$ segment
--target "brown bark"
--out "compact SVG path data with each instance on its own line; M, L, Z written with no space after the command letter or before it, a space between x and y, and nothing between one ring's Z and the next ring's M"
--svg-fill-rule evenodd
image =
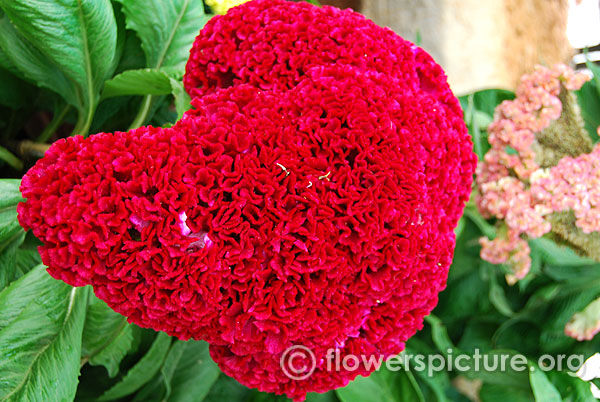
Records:
M330 5L343 9L350 8L356 11L360 10L362 5L362 1L360 0L322 0L320 4L326 5Z
M540 64L550 66L559 62L568 62L573 54L573 50L567 40L566 35L568 0L502 0L505 2L506 16L510 29L505 35L505 50L504 54L507 67L513 80L513 86L517 84L520 76L531 71L536 64Z
M388 26L408 40L415 41L418 32L422 40L421 44L445 69L454 90L461 93L488 87L515 88L521 76L532 69L535 64L551 65L556 63L569 61L572 50L566 38L566 28L568 0L363 0L361 12L381 26Z

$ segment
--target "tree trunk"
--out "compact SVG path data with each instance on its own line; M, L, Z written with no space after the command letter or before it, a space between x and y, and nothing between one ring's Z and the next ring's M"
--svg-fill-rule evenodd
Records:
M380 25L390 27L406 39L415 42L420 35L422 45L445 69L452 87L456 92L461 93L481 88L496 87L514 88L522 74L531 70L535 64L551 64L568 61L572 51L566 39L567 0L363 0L361 12Z

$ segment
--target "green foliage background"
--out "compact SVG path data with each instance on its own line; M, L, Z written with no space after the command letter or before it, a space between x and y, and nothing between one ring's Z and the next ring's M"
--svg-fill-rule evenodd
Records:
M36 251L39 241L18 226L15 205L22 200L18 189L20 177L35 160L35 154L26 153L66 135L122 130L143 125L169 126L190 107L181 82L192 39L212 15L200 0L0 0L0 166L6 179L0 180L0 400L15 401L282 401L287 399L251 390L226 377L210 359L205 341L185 342L130 324L93 295L91 288L73 288L48 276ZM580 354L588 357L600 350L600 339L580 343L564 335L564 326L571 316L600 295L600 264L582 258L544 238L532 241L533 273L513 287L506 286L503 268L480 260L478 237L495 235L494 224L483 219L470 202L456 230L457 247L446 290L441 295L439 304L420 332L407 343L406 353L454 355L479 351L490 356L500 353L527 355L530 369L523 372L439 372L429 377L426 372L381 370L366 378L360 377L346 387L323 394L309 394L308 401L468 401L457 389L457 378L477 381L481 401L594 401L588 384L565 372L537 370L535 365L541 355ZM505 90L485 90L460 98L478 157L482 158L489 147L485 129L491 121L496 104L515 95ZM596 142L595 128L600 124L600 82L598 75L578 92L586 125Z

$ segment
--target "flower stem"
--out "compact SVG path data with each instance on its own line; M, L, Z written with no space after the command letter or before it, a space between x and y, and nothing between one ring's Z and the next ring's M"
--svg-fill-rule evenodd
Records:
M19 155L26 157L32 157L39 158L43 157L45 153L50 147L50 145L46 144L29 141L25 140L18 143L16 148Z
M85 114L83 114L80 112L78 120L74 129L71 135L81 135L85 137L89 134L89 130L93 119L95 109L95 105L90 105L90 106Z
M71 109L71 105L66 104L60 113L54 115L52 121L47 125L43 131L38 137L36 141L42 143L47 141L55 132L62 123L64 119Z
M128 129L135 129L141 127L145 122L148 116L151 107L152 101L152 95L146 95L143 100L138 113L134 120Z
M0 160L4 161L5 162L9 165L16 170L22 170L23 168L23 162L5 148L0 146Z

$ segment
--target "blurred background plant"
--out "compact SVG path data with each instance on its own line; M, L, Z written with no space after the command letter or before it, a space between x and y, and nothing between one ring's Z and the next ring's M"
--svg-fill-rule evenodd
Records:
M205 342L179 340L130 324L88 291L74 297L70 287L47 276L36 249L40 242L18 226L15 205L20 201L19 178L42 155L49 144L67 135L125 130L147 124L169 126L190 107L181 81L192 40L209 18L242 1L232 0L113 0L58 2L46 0L0 0L0 167L3 172L0 187L0 400L60 400L97 401L265 401L286 399L251 390L224 376L210 359ZM408 342L406 353L451 356L478 351L489 357L501 353L526 355L533 371L475 372L440 371L430 376L421 371L379 371L367 378L359 378L344 388L321 395L309 394L308 401L571 401L595 401L589 383L564 371L534 369L541 355L580 354L588 359L600 350L600 285L597 215L588 213L598 206L599 152L591 153L598 139L596 130L600 123L600 69L589 63L589 81L561 67L539 69L524 78L516 93L505 89L485 89L459 97L481 163L477 187L456 230L457 246L446 290L441 295L439 305L419 333ZM385 7L366 1L333 1L327 2L363 8L368 13L382 15ZM555 205L552 197L578 185L571 202ZM426 46L436 33L421 29ZM539 224L527 226L525 217Z

